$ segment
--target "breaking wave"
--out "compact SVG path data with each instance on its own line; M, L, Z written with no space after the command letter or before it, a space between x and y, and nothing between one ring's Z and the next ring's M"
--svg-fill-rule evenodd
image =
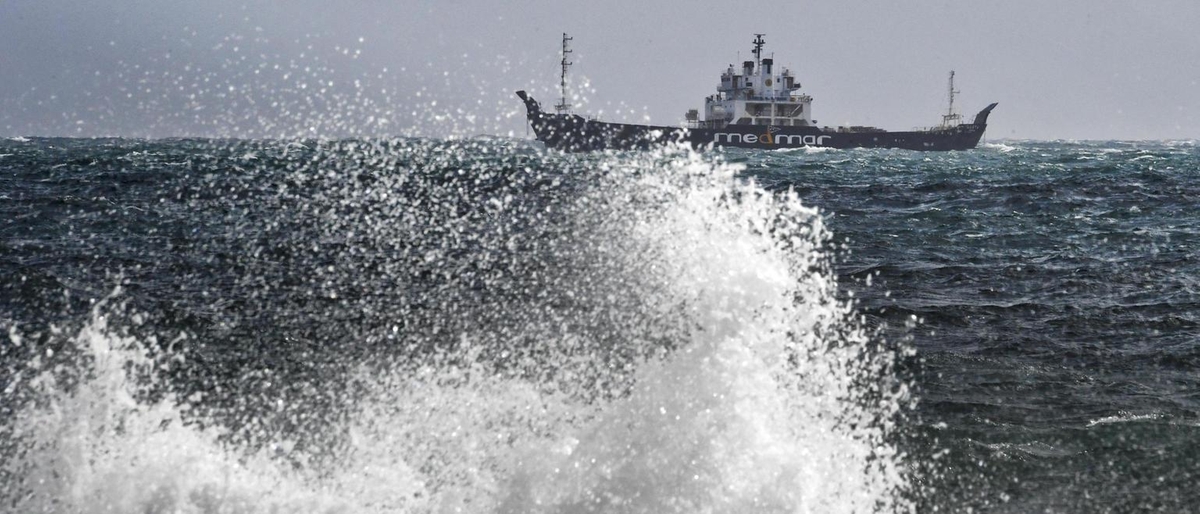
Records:
M378 179L359 186L343 184L340 200L357 199L358 207L326 211L331 230L354 230L379 243L413 235L414 219L432 220L420 262L454 278L402 293L427 316L446 321L423 332L392 328L391 352L365 352L343 376L330 436L312 444L305 421L245 438L236 435L263 430L255 419L224 417L203 394L184 395L172 381L196 335L147 334L120 290L96 304L85 322L48 338L66 345L68 356L45 354L53 344L23 336L29 327L9 329L9 342L39 356L14 366L6 395L14 406L3 467L6 507L22 512L854 512L913 510L909 464L896 445L899 421L912 398L892 367L897 352L874 338L839 292L830 264L832 244L819 214L790 193L771 193L737 176L739 167L684 150L578 157L539 152L503 141L443 142L409 141L331 143L315 152L336 157L306 171L344 178L373 168ZM465 180L548 184L528 198L499 187L470 211L442 207L457 194L473 195L429 167L447 165ZM395 195L378 209L357 208L424 180L426 196ZM289 405L299 420L326 406ZM369 272L389 273L385 264Z

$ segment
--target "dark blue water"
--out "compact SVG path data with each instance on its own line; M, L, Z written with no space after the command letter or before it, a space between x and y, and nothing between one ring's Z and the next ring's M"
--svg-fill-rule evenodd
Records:
M1179 512L1193 508L1200 471L1200 266L1200 151L1193 142L1006 142L967 152L927 153L882 150L561 155L522 141L357 140L290 141L9 139L0 142L0 327L3 506L11 511L368 512L788 511Z
M747 160L753 174L772 188L794 187L808 203L821 206L836 237L848 243L838 271L871 318L897 327L911 315L924 321L912 333L919 356L910 369L920 389L922 432L948 449L939 496L954 510L984 493L1010 499L1008 505L991 506L988 510L1021 512L1049 510L1059 512L1186 510L1197 499L1198 369L1200 362L1200 263L1200 221L1196 209L1200 194L1200 152L1192 143L1064 142L1020 142L949 154L843 152L804 156L802 164L790 157Z

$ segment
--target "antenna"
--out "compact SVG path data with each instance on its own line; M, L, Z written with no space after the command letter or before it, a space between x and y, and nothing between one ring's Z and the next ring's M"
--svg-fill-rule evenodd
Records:
M568 54L572 52L568 47L568 42L574 39L564 32L562 42L561 78L560 81L561 96L560 103L555 106L556 111L561 112L569 110L572 106L566 102L566 77L569 66L574 63L568 62L567 58Z
M954 82L955 72L951 70L949 76L948 97L949 103L947 114L943 115L943 126L957 125L961 120L961 116L954 111L954 103L955 95L961 92L954 88Z
M766 42L762 39L765 34L759 34L755 34L756 38L753 42L754 48L752 52L756 58L756 69L761 63L761 56L762 48Z

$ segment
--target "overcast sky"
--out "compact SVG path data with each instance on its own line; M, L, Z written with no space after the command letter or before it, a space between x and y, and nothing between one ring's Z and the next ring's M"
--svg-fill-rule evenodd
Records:
M529 89L547 106L556 102L561 32L573 35L572 91L580 95L576 110L610 120L678 124L688 108L701 108L726 65L749 59L753 33L763 33L777 64L792 69L814 101L814 117L823 125L860 124L900 130L937 124L945 107L947 72L957 71L958 103L968 117L988 103L999 102L986 135L991 139L1200 139L1200 2L1193 0L1009 0L1002 2L935 0L849 0L841 2L615 1L383 1L107 0L0 0L0 135L284 137L288 136L525 134L516 89Z

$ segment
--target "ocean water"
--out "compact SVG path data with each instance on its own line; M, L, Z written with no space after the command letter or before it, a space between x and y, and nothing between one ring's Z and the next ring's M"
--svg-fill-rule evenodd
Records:
M1200 470L1200 153L1195 142L1003 142L965 152L929 153L890 150L646 152L565 155L516 139L162 140L12 138L0 142L0 512L272 512L1180 512L1195 508Z

